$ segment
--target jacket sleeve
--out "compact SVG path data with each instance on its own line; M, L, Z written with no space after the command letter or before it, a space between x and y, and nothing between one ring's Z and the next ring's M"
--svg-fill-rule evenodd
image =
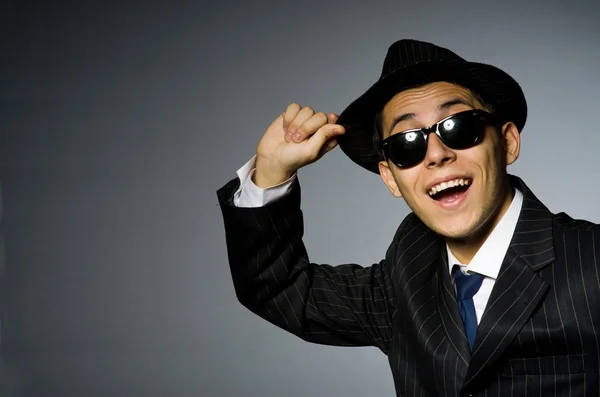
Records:
M303 241L303 219L300 207L300 188L298 180L288 196L260 208L238 208L233 205L232 195L240 185L237 177L220 189L217 194L224 221L228 256L235 292L240 303L256 314L275 325L309 342L340 346L377 346L386 354L392 337L392 316L395 304L389 274L385 260L368 267L351 264L334 266L310 263Z

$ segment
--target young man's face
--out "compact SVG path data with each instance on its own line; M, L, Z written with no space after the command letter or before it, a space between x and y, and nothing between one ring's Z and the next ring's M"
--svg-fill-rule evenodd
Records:
M427 151L423 161L409 168L399 168L390 161L380 161L379 168L382 178L395 197L403 197L411 209L430 229L449 239L468 240L490 232L507 209L512 199L512 191L508 182L506 166L514 162L519 154L519 132L513 123L506 123L499 131L491 125L487 127L480 143L468 149L456 150L445 146L434 132L429 134ZM388 102L382 113L382 125L383 139L406 130L431 126L446 117L467 110L484 108L468 89L449 83L439 82L400 92ZM459 181L459 186L431 195L433 187L442 188L441 181ZM391 126L392 121L406 114L396 125Z

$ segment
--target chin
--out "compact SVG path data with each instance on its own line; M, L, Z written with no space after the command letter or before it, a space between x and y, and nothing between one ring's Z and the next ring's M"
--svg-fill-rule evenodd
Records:
M467 222L458 222L451 224L444 225L436 224L428 225L430 229L431 229L444 238L455 240L465 240L474 237L481 228L476 221L472 220Z
M431 228L438 234L444 238L455 240L464 240L473 234L470 230L459 229L451 228L453 229L438 228L438 230Z

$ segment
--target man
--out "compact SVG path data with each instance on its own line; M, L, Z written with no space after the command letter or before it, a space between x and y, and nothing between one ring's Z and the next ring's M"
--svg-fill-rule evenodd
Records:
M412 40L401 40L390 46L380 79L339 115L318 113L294 103L270 125L258 146L256 156L238 171L238 176L217 192L224 218L230 266L237 297L247 308L276 325L308 341L320 344L379 347L389 358L398 396L516 395L557 396L599 395L600 319L600 226L572 219L563 213L553 215L534 195L521 179L507 174L507 168L520 154L520 134L526 122L527 106L520 86L508 74L493 66L466 61L445 48ZM318 265L310 262L302 242L303 228L297 170L321 157L338 144L352 161L379 175L394 196L404 198L413 212L402 221L384 259L371 267Z

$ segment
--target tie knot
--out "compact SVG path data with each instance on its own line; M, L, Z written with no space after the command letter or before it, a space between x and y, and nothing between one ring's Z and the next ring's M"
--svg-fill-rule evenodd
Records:
M473 274L469 275L465 274L461 271L459 266L454 267L454 275L456 284L457 294L457 298L459 301L472 299L479 289L480 288L484 278L484 276L479 274Z

